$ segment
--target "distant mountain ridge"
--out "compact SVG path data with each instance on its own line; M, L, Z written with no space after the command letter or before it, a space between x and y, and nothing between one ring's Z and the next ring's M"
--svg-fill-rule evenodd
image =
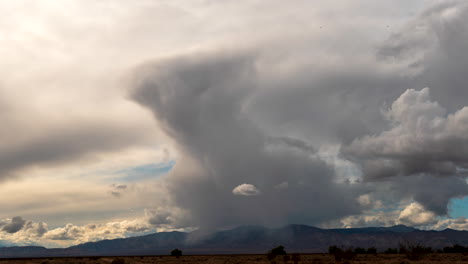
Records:
M186 232L163 232L142 236L92 242L82 244L66 248L49 249L42 247L29 246L23 247L0 247L0 258L17 257L79 256L104 256L133 255L167 255L174 248L181 248L184 254L234 254L265 253L270 249L279 245L285 246L288 252L307 253L326 252L330 245L336 245L346 247L375 247L381 251L390 248L396 248L400 243L409 242L437 248L459 244L468 247L468 231L459 231L448 229L441 231L425 231L401 225L389 227L375 227L340 229L323 229L305 225L289 225L281 228L273 229L260 226L243 226L207 234L201 231Z

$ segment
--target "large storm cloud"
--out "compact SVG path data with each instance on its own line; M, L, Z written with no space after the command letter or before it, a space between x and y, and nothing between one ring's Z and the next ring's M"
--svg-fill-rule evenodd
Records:
M200 226L217 227L242 224L282 224L290 222L303 222L316 223L359 212L359 206L355 198L359 191L355 186L345 183L336 183L334 176L334 169L307 148L303 147L308 145L298 139L276 140L285 144L279 144L253 123L245 109L245 105L257 86L257 72L255 66L256 55L251 53L231 52L215 53L209 54L199 54L181 57L142 68L133 96L138 102L152 110L158 121L178 145L183 156L167 179L170 193L176 206L191 210L194 225ZM235 187L246 182L255 186L261 194L254 196L236 196L231 192ZM274 188L284 182L288 183L286 188Z
M297 67L288 71L279 71L281 64L265 64L272 51L267 48L257 48L252 51L226 50L211 52L196 52L163 61L148 63L137 70L136 81L131 97L151 110L158 122L176 143L183 157L167 180L173 204L191 211L195 225L218 226L248 223L280 224L294 222L317 224L359 213L366 208L357 202L360 196L367 193L375 195L379 190L387 189L392 196L388 201L411 200L418 202L424 208L439 215L445 215L451 198L465 196L468 192L465 180L466 112L462 101L457 101L458 109L451 105L447 111L436 100L444 101L464 91L463 84L455 82L440 65L444 65L459 72L459 78L464 75L464 55L450 60L440 58L449 48L446 34L440 32L451 32L456 29L463 32L450 37L458 38L455 42L466 43L466 27L459 23L467 14L466 5L459 2L434 6L381 44L369 62L357 61L358 66L352 63L356 55L335 50L334 59L338 61L333 72L327 66ZM341 145L341 157L355 164L361 171L362 181L351 183L338 181L335 168L322 159L324 148ZM259 196L233 196L231 190L245 182L258 188ZM431 98L427 87L431 87L435 100ZM282 184L288 188L274 188ZM417 29L420 34L411 34ZM290 53L301 53L300 49Z

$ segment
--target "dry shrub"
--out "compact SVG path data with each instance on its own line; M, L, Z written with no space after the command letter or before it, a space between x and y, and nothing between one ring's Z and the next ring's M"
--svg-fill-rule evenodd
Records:
M349 249L344 250L336 246L330 246L329 249L329 254L332 254L337 262L344 260L346 261L349 260L353 260L356 256L357 255L353 250L352 248L347 248Z
M125 264L125 260L121 258L116 258L118 259L114 259L111 263L112 264Z
M407 258L412 261L417 261L422 259L428 254L433 252L432 248L430 247L426 247L420 244L421 243L416 243L406 242L406 244L404 245L400 244L400 253L404 253Z

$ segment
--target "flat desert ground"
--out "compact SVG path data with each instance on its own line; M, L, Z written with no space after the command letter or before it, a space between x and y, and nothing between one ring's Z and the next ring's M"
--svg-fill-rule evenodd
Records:
M207 264L288 264L295 264L292 260L285 261L284 256L278 256L272 260L268 260L266 255L207 255L203 256L184 256L178 257L166 256L106 257L90 257L60 258L13 259L0 259L0 264L95 264L123 264L151 264L155 263L170 264L182 263L187 264L191 263L198 264L206 263ZM433 263L468 263L468 255L454 253L454 254L433 253L425 256L420 261L410 261L404 255L400 254L359 255L351 261L345 261L337 262L332 255L326 254L301 254L300 259L297 263L302 264L327 263L334 264L336 263L375 264L379 263L384 264L388 264Z

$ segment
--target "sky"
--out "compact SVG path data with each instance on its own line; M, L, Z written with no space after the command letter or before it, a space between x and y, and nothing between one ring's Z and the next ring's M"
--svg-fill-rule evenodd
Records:
M217 230L243 225L283 226L289 224L305 224L325 228L405 225L423 229L468 229L468 85L466 79L468 72L468 3L464 1L416 0L377 1L372 0L220 1L204 0L78 1L74 0L12 1L0 0L0 137L0 246L21 245L64 247L90 241L127 237L164 231Z

